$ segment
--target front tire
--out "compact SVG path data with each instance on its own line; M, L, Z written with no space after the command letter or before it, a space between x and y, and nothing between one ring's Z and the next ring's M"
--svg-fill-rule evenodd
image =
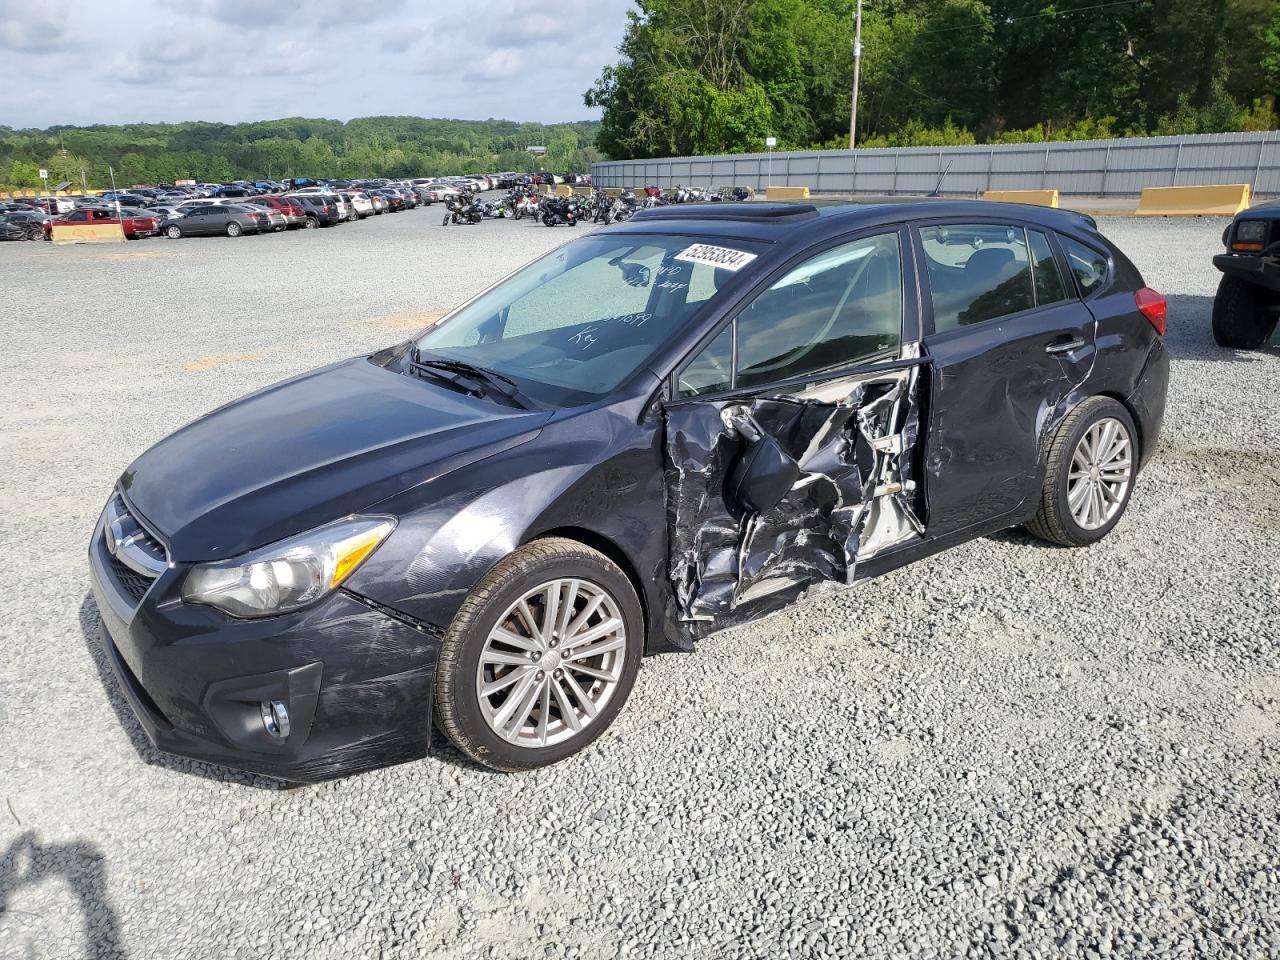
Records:
M435 686L437 714L441 727L457 747L478 763L505 772L527 770L557 762L584 748L606 729L623 706L635 680L643 650L643 614L633 586L620 569L601 553L570 539L548 538L525 545L499 562L467 597L444 637L438 661Z
M1086 546L1101 540L1115 527L1127 508L1136 478L1139 453L1136 427L1128 411L1121 403L1106 397L1091 397L1073 408L1060 425L1050 446L1044 484L1036 516L1025 526L1029 533L1047 542L1070 547Z
M318 218L314 216L308 216L305 221L304 225L306 229L318 229L320 225Z
M1222 347L1237 349L1256 349L1265 345L1277 326L1276 298L1261 288L1236 277L1223 275L1213 305L1212 330L1215 341Z

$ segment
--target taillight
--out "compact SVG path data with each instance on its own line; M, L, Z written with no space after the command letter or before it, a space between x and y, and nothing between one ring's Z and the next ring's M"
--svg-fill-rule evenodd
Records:
M1160 336L1165 336L1168 305L1165 297L1151 288L1144 287L1135 292L1135 301L1138 309L1146 318Z

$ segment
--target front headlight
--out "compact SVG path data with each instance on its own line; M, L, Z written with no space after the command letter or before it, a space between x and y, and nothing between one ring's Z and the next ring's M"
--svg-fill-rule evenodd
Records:
M197 565L188 572L181 589L184 601L211 605L235 617L247 618L270 616L302 608L320 599L338 587L386 538L395 528L395 520L388 517L351 517L259 549L237 558Z
M1266 236L1267 221L1246 220L1236 223L1235 239L1240 242L1258 243L1264 241Z

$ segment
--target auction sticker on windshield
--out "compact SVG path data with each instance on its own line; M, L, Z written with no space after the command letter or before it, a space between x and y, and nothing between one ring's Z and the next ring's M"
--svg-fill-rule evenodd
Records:
M678 261L706 264L711 266L736 272L756 258L756 254L707 244L692 244L673 258Z

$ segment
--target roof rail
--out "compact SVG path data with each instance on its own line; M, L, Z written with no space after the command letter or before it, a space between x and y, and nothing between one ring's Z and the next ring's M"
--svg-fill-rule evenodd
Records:
M722 201L679 204L637 210L630 220L683 220L687 219L782 223L808 219L818 216L818 211L812 204L777 202L734 202Z

